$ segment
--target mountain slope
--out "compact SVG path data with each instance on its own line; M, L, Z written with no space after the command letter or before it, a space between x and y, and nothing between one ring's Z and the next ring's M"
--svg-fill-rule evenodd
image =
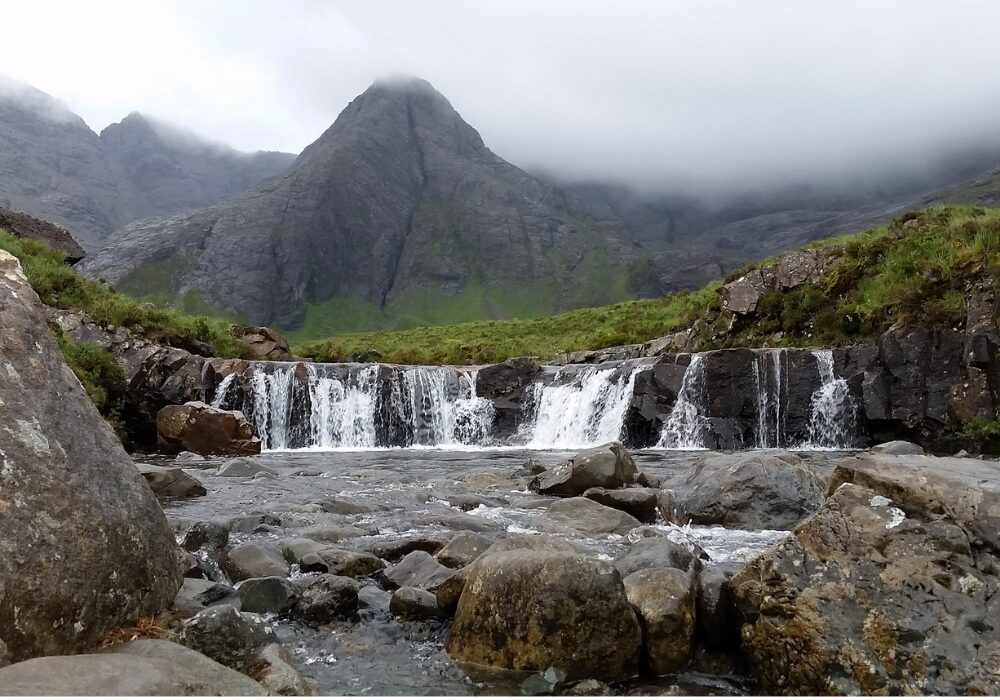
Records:
M652 291L643 285L643 252L617 220L598 218L580 198L538 180L492 153L475 131L426 80L405 79L377 82L347 106L333 125L303 152L287 172L228 202L181 216L137 222L117 232L84 269L136 295L212 306L257 322L292 328L304 326L314 335L342 330L552 313L559 310L620 300Z
M119 123L107 127L99 137L61 102L32 87L0 76L0 206L25 212L67 226L84 248L93 249L113 230L137 218L174 213L219 202L286 169L295 156L281 153L246 154L183 134L134 113Z

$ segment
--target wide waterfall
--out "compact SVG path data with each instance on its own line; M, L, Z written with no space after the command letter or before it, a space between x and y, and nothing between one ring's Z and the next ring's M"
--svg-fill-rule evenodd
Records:
M670 449L705 449L703 433L705 421L706 394L704 365L702 356L696 354L691 356L690 362L685 370L677 397L668 419L664 424L662 433L657 446Z
M597 367L567 368L558 371L550 383L536 382L532 388L528 420L522 430L529 447L548 448L571 448L600 444L620 439L626 412L630 404L637 372L646 368L648 364L631 362L608 368Z
M849 447L857 442L857 424L856 417L857 407L851 395L847 380L835 376L833 352L829 350L818 350L813 353L816 358L821 383L818 389L812 394L808 442L803 447L807 449L833 449Z

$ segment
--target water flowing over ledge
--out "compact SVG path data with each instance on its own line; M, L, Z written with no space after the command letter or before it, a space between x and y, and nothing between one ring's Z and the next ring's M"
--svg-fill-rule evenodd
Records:
M832 351L770 350L709 352L610 362L596 365L534 366L511 386L499 390L486 374L489 368L259 362L245 363L244 369L223 375L214 388L213 406L241 410L255 426L266 450L313 449L371 449L397 447L525 447L531 449L576 449L621 439L631 446L670 449L738 449L754 447L786 447L804 449L846 449L858 443L856 400L845 380L836 376Z

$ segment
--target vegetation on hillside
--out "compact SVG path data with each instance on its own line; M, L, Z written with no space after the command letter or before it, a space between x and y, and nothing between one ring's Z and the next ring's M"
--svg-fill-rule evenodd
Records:
M889 224L858 233L811 243L808 248L825 247L837 258L818 281L763 295L753 320L726 331L720 309L719 287L752 269L771 263L774 259L743 268L696 291L677 292L661 298L579 310L541 319L484 321L390 332L342 334L328 340L300 344L297 352L324 361L340 361L376 349L385 361L403 363L487 363L525 354L547 359L560 352L643 342L700 324L698 335L702 348L764 344L775 346L843 344L881 332L902 319L938 326L959 326L964 320L964 299L970 283L985 279L1000 280L1000 209L952 206L904 214Z

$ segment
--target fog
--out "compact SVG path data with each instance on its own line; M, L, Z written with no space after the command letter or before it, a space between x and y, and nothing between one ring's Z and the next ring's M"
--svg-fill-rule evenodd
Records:
M1000 62L1000 3L985 1L707 2L554 0L288 1L239 0L58 3L38 0L5 7L5 38L0 71L58 97L97 130L135 110L244 150L300 151L329 125L346 104L379 76L402 73L424 77L438 88L501 156L521 166L565 179L618 181L649 190L709 193L803 185L866 188L891 176L918 176L932 170L957 149L974 152L1000 147L1000 82L994 73Z

